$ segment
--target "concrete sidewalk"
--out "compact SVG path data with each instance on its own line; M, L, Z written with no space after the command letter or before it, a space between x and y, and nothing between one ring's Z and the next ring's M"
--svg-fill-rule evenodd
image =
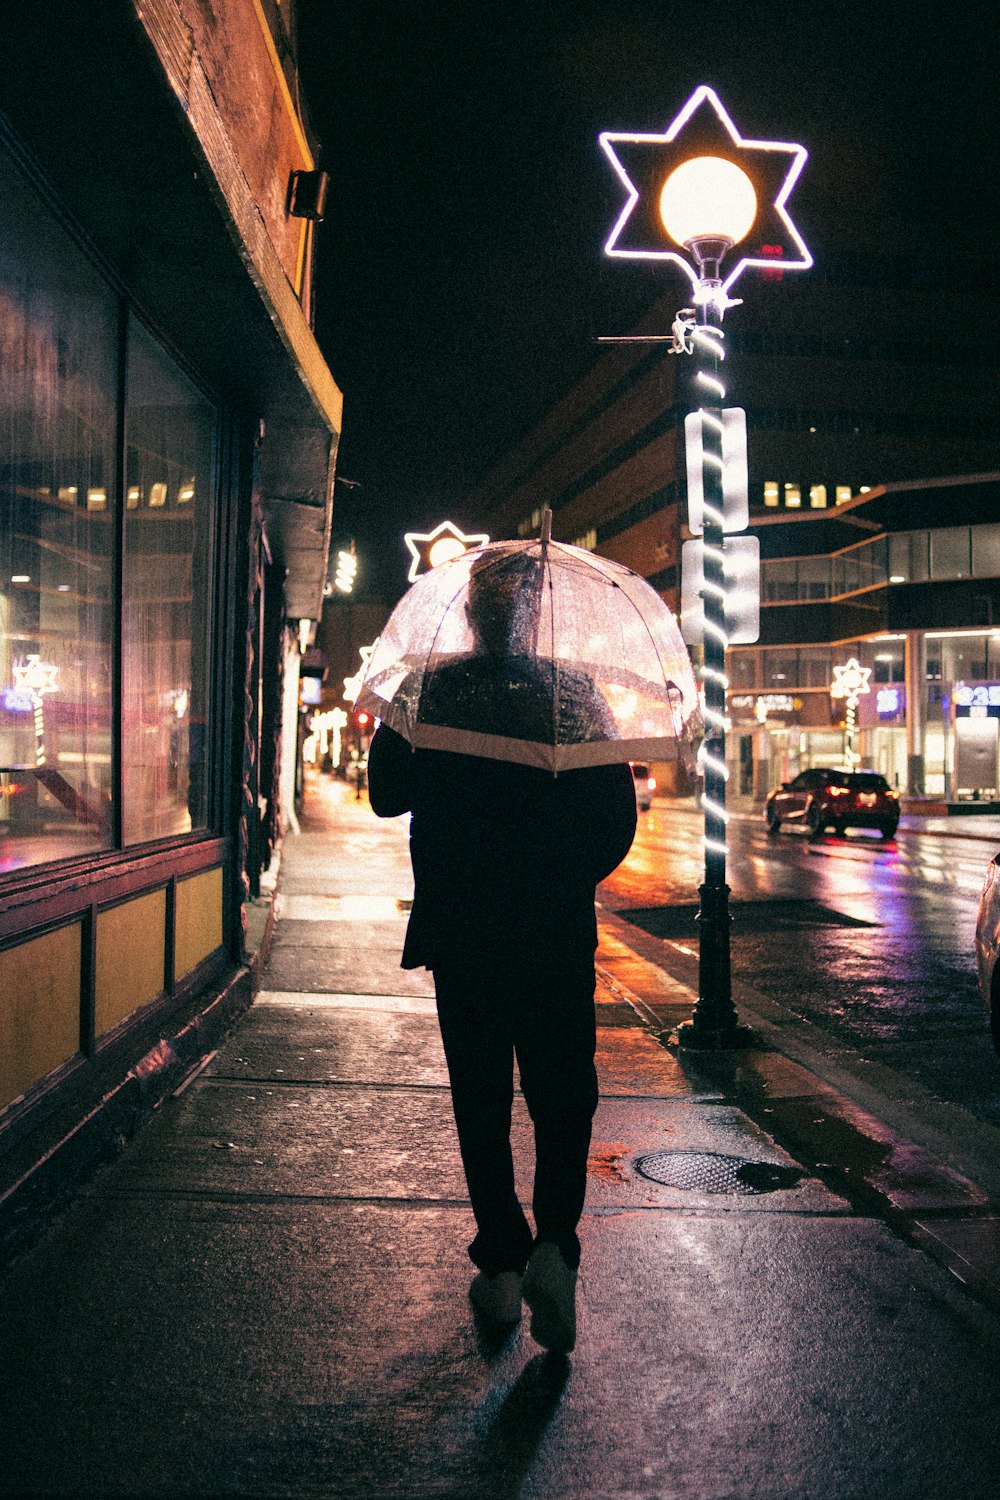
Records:
M11 1496L536 1497L551 1500L630 1500L640 1496L727 1500L994 1500L1000 1483L1000 1323L990 1274L991 1192L947 1152L904 1133L905 1105L873 1084L863 1098L845 1058L824 1051L750 993L738 997L762 1038L753 1052L702 1059L674 1055L657 1037L691 1012L691 962L608 912L602 918L599 1060L602 1084L585 1221L579 1343L569 1365L542 1359L526 1328L504 1337L475 1320L468 1301L470 1220L427 974L397 968L411 887L404 820L380 824L346 787L315 780L302 833L285 841L274 944L257 1002L223 1047L168 1100L144 1135L9 1273L0 1291L3 1423L0 1494ZM518 1098L514 1132L523 1194L530 1197L531 1128ZM955 1245L961 1225L975 1244L965 1260Z

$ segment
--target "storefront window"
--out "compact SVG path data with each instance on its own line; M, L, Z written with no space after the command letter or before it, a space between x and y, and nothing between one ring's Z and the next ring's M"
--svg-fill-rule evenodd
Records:
M206 762L208 735L215 412L161 347L132 319L128 338L125 485L119 494L122 299L98 274L79 247L7 159L0 155L0 188L7 213L0 253L0 873L116 846L119 832L128 844L207 827ZM121 618L114 612L122 528ZM114 738L120 692L121 758Z
M109 846L111 839L112 626L110 613L114 533L111 497L114 472L118 301L6 158L0 157L0 187L6 220L0 251L0 873Z
M209 601L211 504L214 485L214 411L166 353L142 328L133 322L129 335L123 636L123 831L126 844L205 827L208 689L211 639Z

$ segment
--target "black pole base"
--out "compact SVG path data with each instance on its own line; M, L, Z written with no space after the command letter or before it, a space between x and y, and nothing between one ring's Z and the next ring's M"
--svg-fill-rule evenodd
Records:
M676 1045L680 1050L701 1051L719 1051L745 1049L756 1044L755 1032L749 1026L739 1023L723 1028L713 1029L689 1020L678 1027L676 1033Z

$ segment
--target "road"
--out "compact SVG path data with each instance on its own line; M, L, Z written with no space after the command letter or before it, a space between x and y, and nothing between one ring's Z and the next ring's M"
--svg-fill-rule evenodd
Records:
M993 1050L975 980L974 934L977 903L986 867L996 849L989 837L969 839L903 831L889 844L861 831L812 841L802 830L769 837L758 818L735 817L730 826L733 975L854 1048L864 1058L884 1065L990 1124L1000 1125L1000 1063ZM698 949L693 917L702 870L700 848L701 821L692 804L660 802L642 816L633 852L602 889L604 903L684 952Z

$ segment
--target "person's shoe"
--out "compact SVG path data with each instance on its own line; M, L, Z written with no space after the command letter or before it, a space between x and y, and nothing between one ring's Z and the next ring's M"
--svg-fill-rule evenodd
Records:
M555 1243L543 1241L536 1246L529 1259L523 1282L523 1296L532 1312L530 1329L532 1337L544 1348L556 1353L569 1353L574 1347L576 1339L575 1293L578 1272L570 1269Z
M522 1299L522 1277L518 1272L504 1271L491 1276L481 1270L472 1281L469 1291L470 1299L478 1310L488 1318L500 1323L515 1323L520 1320Z

